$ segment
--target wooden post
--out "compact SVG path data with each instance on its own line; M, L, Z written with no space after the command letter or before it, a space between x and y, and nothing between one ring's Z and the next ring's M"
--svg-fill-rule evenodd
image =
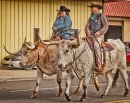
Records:
M41 28L36 27L38 28L34 28L34 43L37 41L39 41L39 39L38 35L40 30L39 29Z
M72 32L75 32L71 35L76 38L77 38L78 30L80 29L76 29L74 28L73 27Z

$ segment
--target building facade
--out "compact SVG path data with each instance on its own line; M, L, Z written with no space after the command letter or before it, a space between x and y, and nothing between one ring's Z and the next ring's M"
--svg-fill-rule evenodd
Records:
M33 28L35 27L39 27L40 29L40 34L43 39L44 39L48 38L51 34L52 33L52 29L51 29L55 19L57 16L57 10L55 9L59 9L60 5L64 5L71 10L70 14L73 24L73 28L76 28L81 29L80 37L85 37L84 28L88 18L90 15L90 11L87 5L90 5L92 1L96 1L94 0L0 0L0 44L0 60L6 55L8 55L5 51L3 47L4 44L8 50L13 52L17 50L20 48L23 42L24 37L27 36L27 40L33 42L33 36L34 38L33 32ZM102 4L102 0L96 0L99 2Z
M130 42L130 1L121 1L117 2L113 2L105 3L104 6L104 14L107 15L107 16L109 20L109 28L107 34L105 36L105 40L110 38L111 39L115 39L119 38L123 41L126 42Z

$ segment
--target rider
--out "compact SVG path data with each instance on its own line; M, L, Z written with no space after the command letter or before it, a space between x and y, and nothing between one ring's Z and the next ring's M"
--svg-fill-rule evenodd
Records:
M94 42L94 48L97 60L97 66L95 68L96 71L101 72L102 70L101 55L100 48L101 40L102 42L104 38L104 34L107 32L108 28L108 21L107 17L103 14L102 14L98 11L101 9L103 9L102 5L101 5L97 2L92 2L90 6L87 7L90 7L91 11L91 15L87 22L86 26L85 27L85 31L86 35L92 37Z
M62 39L70 40L72 34L71 30L72 24L72 22L69 15L70 9L69 9L64 6L60 6L60 10L58 10L59 14L58 12L58 16L55 21L52 28L53 32L53 37L55 37L59 39L61 38Z

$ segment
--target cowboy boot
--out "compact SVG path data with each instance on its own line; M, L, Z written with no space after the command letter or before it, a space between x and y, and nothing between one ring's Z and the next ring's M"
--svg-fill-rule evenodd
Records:
M96 70L94 71L101 73L103 69L102 70L102 66L100 62L96 61L96 64L94 69Z
M101 63L98 62L98 72L101 73L103 69Z

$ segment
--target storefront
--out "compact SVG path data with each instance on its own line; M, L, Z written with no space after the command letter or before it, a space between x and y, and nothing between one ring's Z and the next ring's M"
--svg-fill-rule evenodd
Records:
M108 31L105 36L105 40L108 39L115 39L120 38L122 41L127 42L125 41L130 41L130 12L129 14L130 8L129 9L130 5L130 1L119 1L121 2L117 2L105 3L104 6L104 11L105 15L107 15L109 22L109 27Z

